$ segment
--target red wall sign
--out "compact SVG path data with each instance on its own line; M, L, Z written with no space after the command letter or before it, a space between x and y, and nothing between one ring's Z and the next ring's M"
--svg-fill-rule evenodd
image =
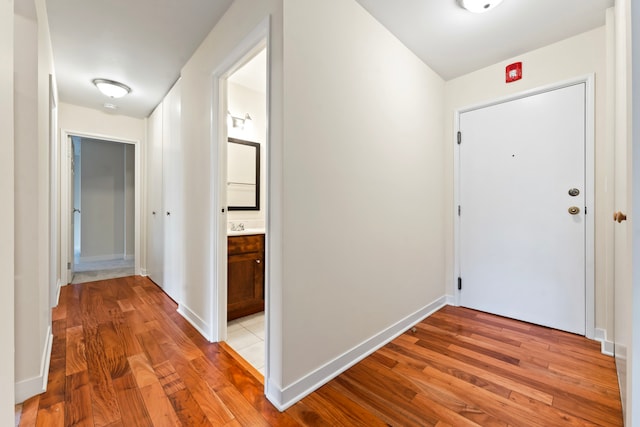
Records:
M505 71L506 79L506 83L510 83L522 79L522 62L517 62L507 66Z

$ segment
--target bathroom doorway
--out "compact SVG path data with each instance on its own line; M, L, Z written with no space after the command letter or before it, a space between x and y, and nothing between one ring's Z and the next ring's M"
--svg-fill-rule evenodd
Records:
M267 114L267 58L266 39L249 52L233 69L226 79L226 137L223 142L226 146L226 190L227 220L225 236L227 240L226 317L226 344L253 368L264 377L265 357L265 282L268 257L266 253L268 197L267 188L268 119Z

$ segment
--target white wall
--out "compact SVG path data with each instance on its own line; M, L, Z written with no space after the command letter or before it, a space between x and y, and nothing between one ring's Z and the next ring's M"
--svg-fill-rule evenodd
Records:
M633 162L635 156L632 135L632 110L631 15L631 0L616 0L615 5L615 30L614 34L615 46L614 62L615 80L615 210L627 213L627 221L615 226L615 354L625 425L637 425L640 398L638 386L638 365L633 363L640 357L636 353L638 346L633 335L638 333L634 321L638 307L634 305L634 298L637 298L637 289L634 289L634 281L637 281L637 265L632 264L633 258L638 256L633 246L637 244L632 231L637 225L633 217L634 205L633 192L638 190L633 184L632 177L638 165Z
M15 15L14 93L15 167L15 395L16 401L21 401L42 391L48 374L48 362L51 340L50 296L52 279L50 266L55 260L50 258L51 216L57 214L50 211L50 188L49 75L54 73L44 0L35 1L37 17Z
M110 137L116 140L144 141L146 129L145 119L141 119L119 115L66 103L59 103L59 125L62 130L66 130L71 133L88 134Z
M228 82L228 102L229 110L235 116L244 116L245 113L249 113L252 118L252 125L244 128L245 129L229 127L228 130L229 137L241 139L260 143L260 157L261 161L260 176L261 189L260 200L260 211L229 211L228 216L228 221L265 221L266 205L267 196L266 177L267 172L266 167L267 153L266 142L266 95L237 84Z
M444 165L443 123L444 81L405 47L355 1L286 0L284 10L284 93L283 190L282 365L282 403L286 404L328 372L323 366L344 355L343 363L369 348L366 342L383 336L396 323L417 312L424 317L434 301L441 301L445 293L443 201L445 189L443 185Z
M42 173L39 169L28 167L38 160L37 126L33 126L32 118L37 116L37 23L17 14L15 21L16 52L20 52L15 58L15 193L15 214L16 242L15 266L16 306L22 309L16 311L16 335L18 339L30 330L31 310L23 310L27 307L38 309L37 298L29 298L38 294L38 269L33 267L34 262L38 261L37 253L38 241L37 217L38 207L38 173ZM43 352L42 345L38 340L25 340L25 356L16 359L16 381L38 375L38 363Z
M14 386L15 379L14 368L15 353L14 332L14 148L14 9L13 0L0 2L0 55L3 59L0 63L0 140L5 142L0 145L0 197L3 201L3 208L0 212L0 277L1 290L3 297L0 303L0 346L4 349L0 353L0 387L3 391L3 397L0 401L0 425L10 425L14 422L13 405L15 399Z
M265 17L270 14L269 224L267 382L268 395L281 409L401 329L405 318L416 320L444 299L443 237L443 178L442 107L444 103L444 82L354 1L285 1L284 24L281 1L255 2L236 0L182 70L182 135L185 169L185 291L181 309L202 330L211 326L215 296L210 291L217 272L212 268L219 235L211 228L220 212L212 212L212 193L219 183L217 151L210 141L220 130L211 128L213 77L225 64L226 58ZM283 88L283 72L289 77ZM213 243L202 236L214 236ZM339 362L324 366L338 357Z
M453 120L455 110L580 76L595 72L595 159L596 163L595 210L595 275L596 327L607 331L609 339L613 340L613 223L610 219L613 209L613 146L607 132L607 69L606 34L605 27L601 27L534 51L529 52L447 82L445 88L446 97L444 115L445 172L444 181L446 199L445 203L446 243L446 272L447 292L453 294L454 288L453 189L453 163L454 129ZM523 61L523 80L508 84L504 82L505 66L516 61Z
M41 298L48 298L50 307L57 305L57 299L61 282L60 253L60 240L61 234L59 196L60 183L57 169L60 153L57 135L57 102L58 98L55 72L46 5L46 0L34 0L38 21L38 139L43 147L40 152L40 165L45 166L39 185L40 194L46 194L47 202L42 201L42 206L48 209L47 215L41 218L39 226L40 235L46 235L48 240L46 249L42 248L41 257L48 256L47 270L49 286L47 290L41 289Z
M125 200L125 160L125 151L128 144L117 143L83 138L81 144L81 243L80 262L86 262L119 259L123 259L125 254L125 231L126 217L133 216L133 204L128 209ZM133 229L131 233L133 238Z
M212 330L217 313L214 309L213 281L218 273L214 266L218 245L227 245L211 227L216 220L226 223L226 215L213 210L213 189L219 187L221 177L217 167L219 161L217 148L212 145L213 133L218 134L220 129L211 129L213 89L213 74L224 66L228 55L257 27L266 19L271 21L270 43L271 64L270 85L272 91L270 132L271 150L271 185L277 187L281 185L281 155L279 149L282 142L282 0L265 0L258 2L250 0L236 0L183 68L181 74L181 129L183 153L184 171L184 229L185 255L183 299L180 304L184 312L191 313L190 320L204 330ZM277 193L271 196L269 204L272 210L271 235L267 252L273 254L269 262L270 282L280 284L280 264L279 247L281 243L280 204ZM273 364L267 379L280 376L280 329L279 310L275 309L270 317L269 322L274 331L269 343L275 349L271 360ZM280 297L276 288L269 298L275 306L279 306Z

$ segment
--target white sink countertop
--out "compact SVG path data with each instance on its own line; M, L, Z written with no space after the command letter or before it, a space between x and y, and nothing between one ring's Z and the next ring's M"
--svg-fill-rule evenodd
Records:
M265 229L263 228L247 228L243 230L228 230L227 233L228 236L239 236L248 235L265 234Z

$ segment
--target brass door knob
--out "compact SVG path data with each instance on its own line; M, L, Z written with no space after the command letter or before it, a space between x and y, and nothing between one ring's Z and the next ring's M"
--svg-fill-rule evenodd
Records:
M613 219L619 223L626 220L627 218L626 214L623 213L619 211L614 213Z
M580 212L580 208L579 208L576 206L571 206L570 208L569 206L568 212L572 215L576 215Z

